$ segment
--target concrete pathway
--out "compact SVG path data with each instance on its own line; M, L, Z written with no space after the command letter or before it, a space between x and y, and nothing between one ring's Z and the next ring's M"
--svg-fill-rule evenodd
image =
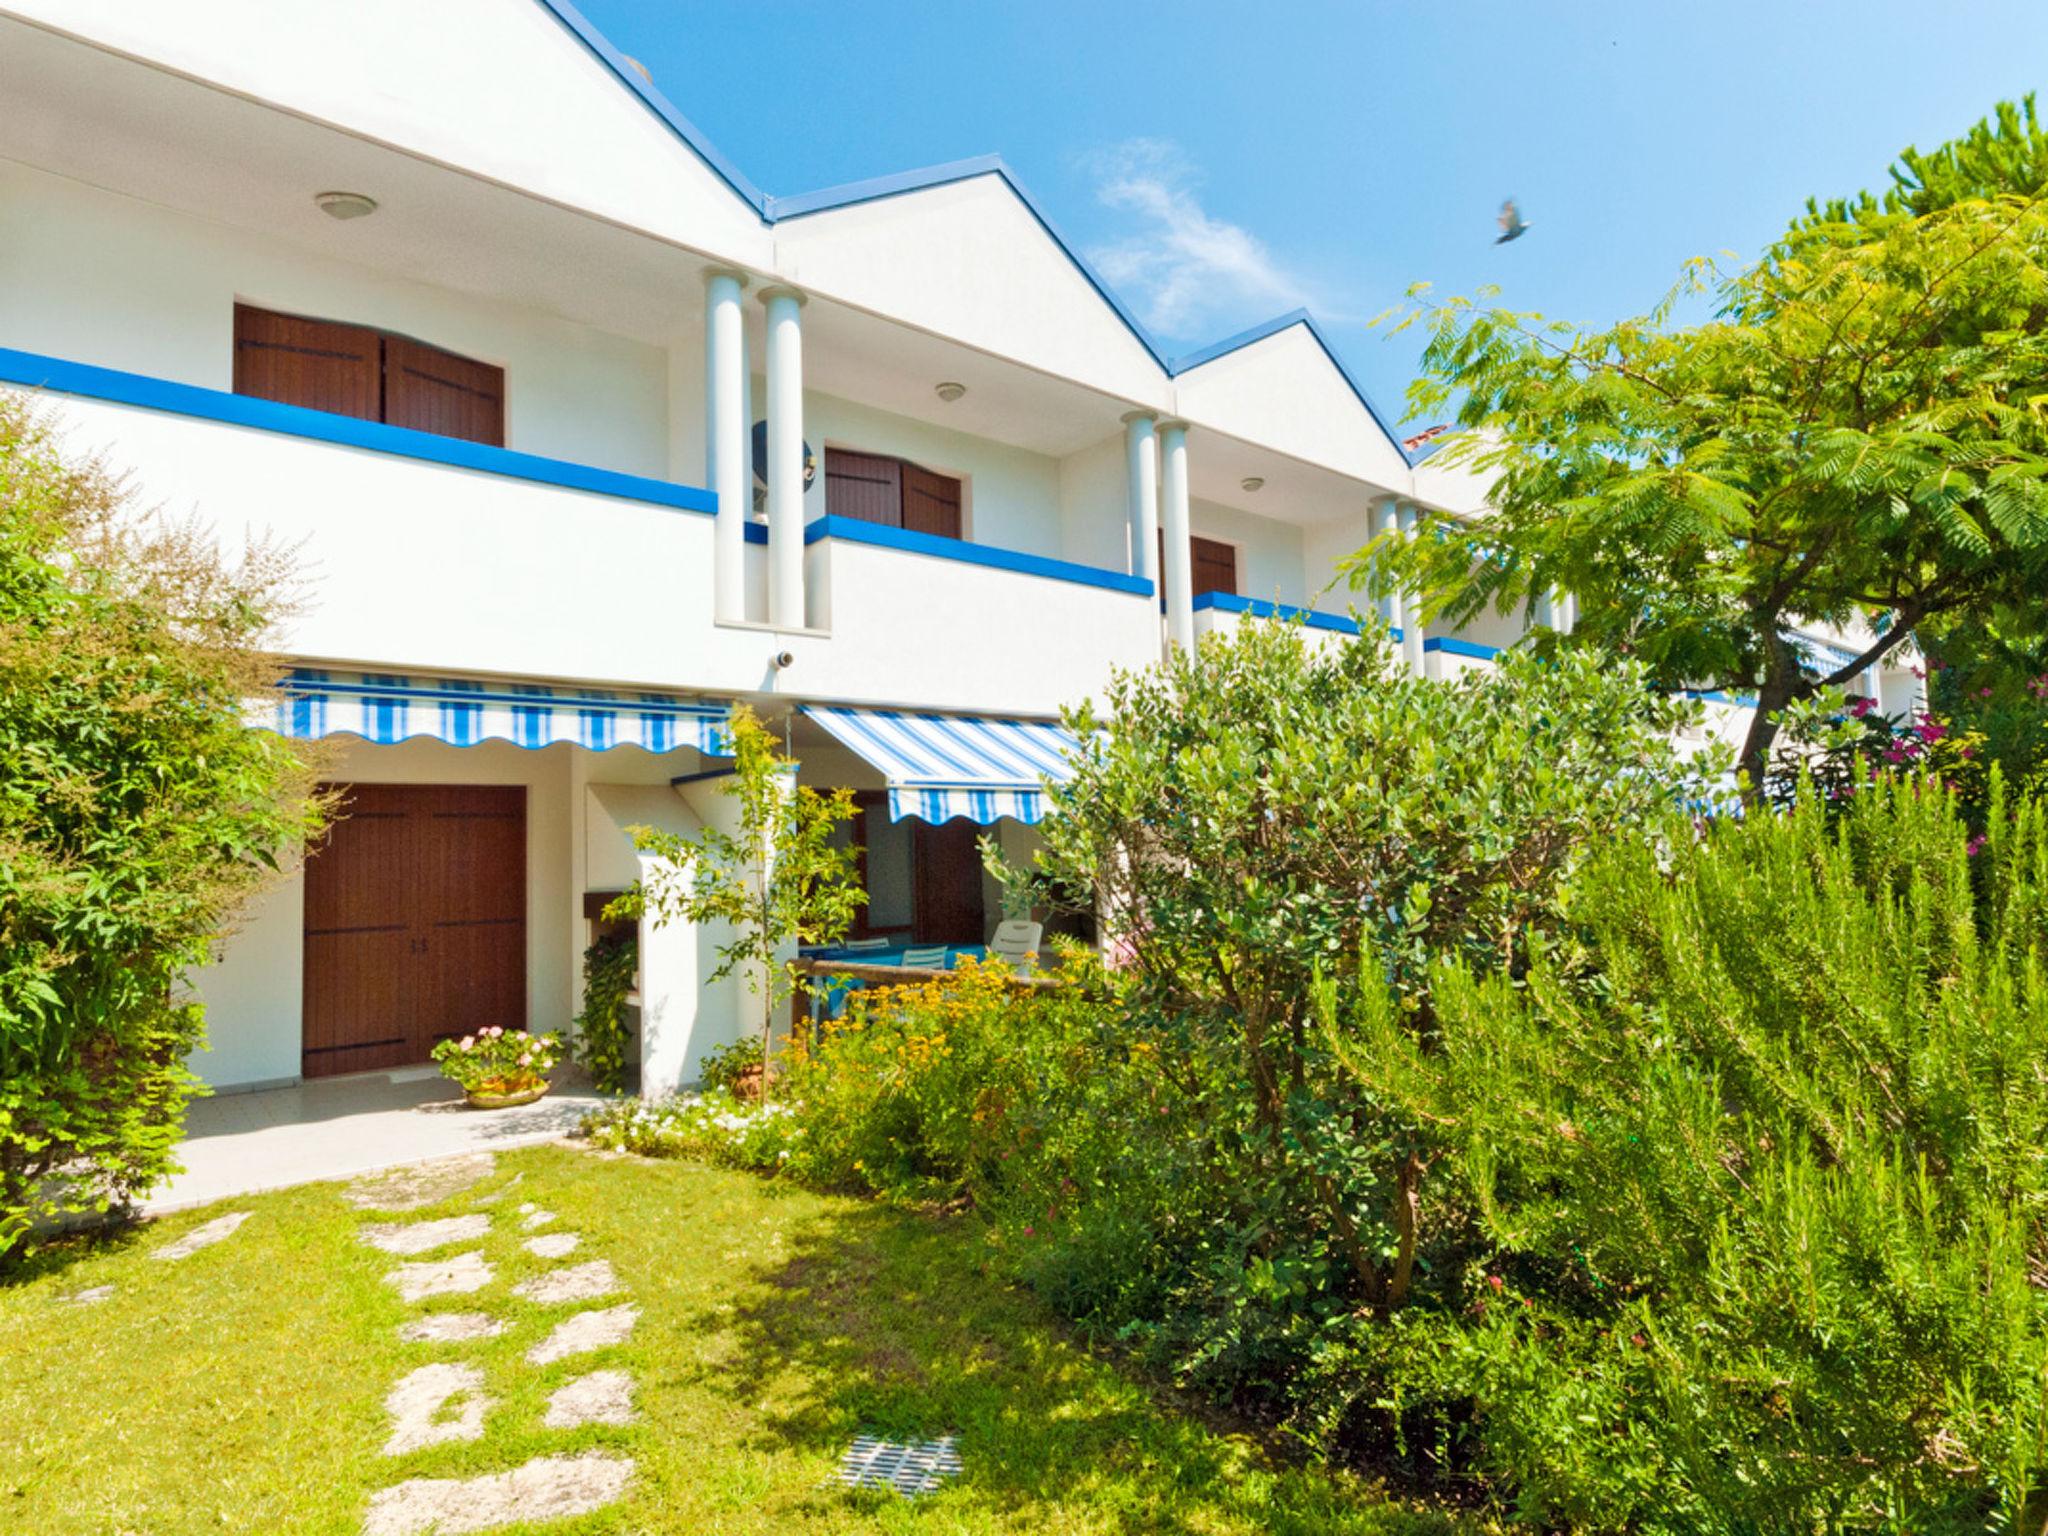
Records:
M144 1209L155 1214L313 1181L350 1177L402 1164L548 1141L568 1133L601 1099L578 1074L560 1072L549 1095L530 1105L494 1111L470 1110L453 1084L432 1068L318 1080L287 1088L224 1094L194 1102L188 1113L187 1136L178 1153L187 1170L159 1187Z

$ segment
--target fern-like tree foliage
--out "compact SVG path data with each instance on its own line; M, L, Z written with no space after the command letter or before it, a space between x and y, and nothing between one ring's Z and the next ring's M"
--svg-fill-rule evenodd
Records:
M1323 1009L1340 1057L1437 1137L1424 1198L1471 1211L1490 1252L1464 1273L1461 1313L1433 1319L1404 1396L1471 1403L1479 1468L1542 1528L1720 1536L1777 1533L2041 1531L2048 1518L2048 1091L2048 807L1994 779L1984 833L1977 833L1929 777L1888 778L1832 819L1811 794L1791 811L1608 844L1583 869L1565 904L1574 935L1514 979L1446 959L1436 975L1437 1033L1419 1042L1386 989L1360 989L1358 1010Z
M1754 693L1758 706L1738 764L1760 784L1783 707L1854 679L1917 637L1923 648L1956 622L2039 634L2048 592L2048 145L2029 100L1930 154L1907 153L1888 194L1814 206L1756 263L1736 272L1698 261L1651 314L1592 331L1464 298L1436 304L1420 294L1396 325L1427 324L1431 334L1410 400L1417 414L1454 411L1463 428L1438 455L1491 481L1491 513L1475 519L1432 518L1420 538L1376 540L1348 566L1358 587L1419 591L1426 616L1462 624L1490 607L1505 613L1559 589L1576 595L1579 619L1568 643L1637 657L1658 685ZM1862 638L1849 661L1819 665L1790 636L1799 625L1834 625ZM1709 320L1681 326L1673 317L1704 295L1715 303Z

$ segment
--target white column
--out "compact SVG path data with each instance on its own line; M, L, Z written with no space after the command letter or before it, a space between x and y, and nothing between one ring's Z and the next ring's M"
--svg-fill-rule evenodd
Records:
M1126 429L1128 517L1131 546L1129 568L1132 575L1141 576L1152 583L1157 595L1159 579L1159 535L1158 464L1154 414L1135 410L1121 417Z
M1404 628L1404 606L1402 594L1398 587L1393 587L1379 599L1381 616L1392 631ZM1395 499L1387 498L1377 505L1377 532L1390 540L1398 535L1400 530L1399 505Z
M804 570L803 391L800 311L805 297L790 287L772 287L761 292L767 322L766 362L768 475L767 502L769 573L769 624L783 628L802 628L805 624Z
M748 279L742 273L724 268L706 272L705 357L705 486L718 497L714 534L714 612L721 623L745 619L745 527L752 502L747 434L749 412L741 293Z
M1403 594L1404 631L1403 654L1410 671L1417 676L1425 675L1424 630L1416 594L1411 590ZM1402 502L1399 506L1399 526L1403 536L1412 540L1416 535L1419 510L1412 504Z
M1174 419L1157 424L1160 457L1161 513L1164 535L1164 582L1168 640L1176 647L1192 651L1194 644L1189 496L1186 439L1188 423Z

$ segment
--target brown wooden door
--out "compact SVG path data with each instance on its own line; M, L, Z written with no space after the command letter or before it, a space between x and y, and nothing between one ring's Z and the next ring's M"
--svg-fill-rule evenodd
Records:
M421 875L423 930L432 985L425 989L415 1020L422 1047L490 1025L523 1027L526 1015L525 978L526 833L524 789L516 787L452 787L428 791Z
M825 455L826 514L893 526L901 526L903 465L898 460L828 448Z
M938 825L916 821L913 839L914 942L924 944L977 945L986 941L982 864L978 844L980 827L958 817Z
M499 446L504 442L504 370L399 336L384 337L384 420L392 425Z
M436 1040L494 1024L510 1029L525 1025L525 801L521 787L361 785L345 789L342 818L306 865L302 1072L307 1078L424 1062Z
M902 525L906 530L959 539L962 531L961 500L961 482L957 479L937 474L905 463L902 473Z
M1234 545L1190 534L1191 576L1191 596L1198 596L1206 592L1238 593L1237 552ZM1164 530L1160 535L1160 569L1162 576L1165 569Z
M235 393L371 420L382 418L380 337L376 331L363 327L300 318L239 304L235 305L233 387Z
M1199 595L1206 592L1238 593L1237 551L1233 545L1197 536L1191 536L1192 595Z

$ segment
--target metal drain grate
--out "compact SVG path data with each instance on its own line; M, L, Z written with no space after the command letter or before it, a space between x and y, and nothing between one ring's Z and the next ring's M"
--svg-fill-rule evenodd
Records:
M891 1489L911 1499L933 1490L943 1480L960 1475L962 1467L953 1435L946 1435L935 1440L909 1443L885 1441L871 1436L858 1436L840 1461L837 1480L849 1488Z

